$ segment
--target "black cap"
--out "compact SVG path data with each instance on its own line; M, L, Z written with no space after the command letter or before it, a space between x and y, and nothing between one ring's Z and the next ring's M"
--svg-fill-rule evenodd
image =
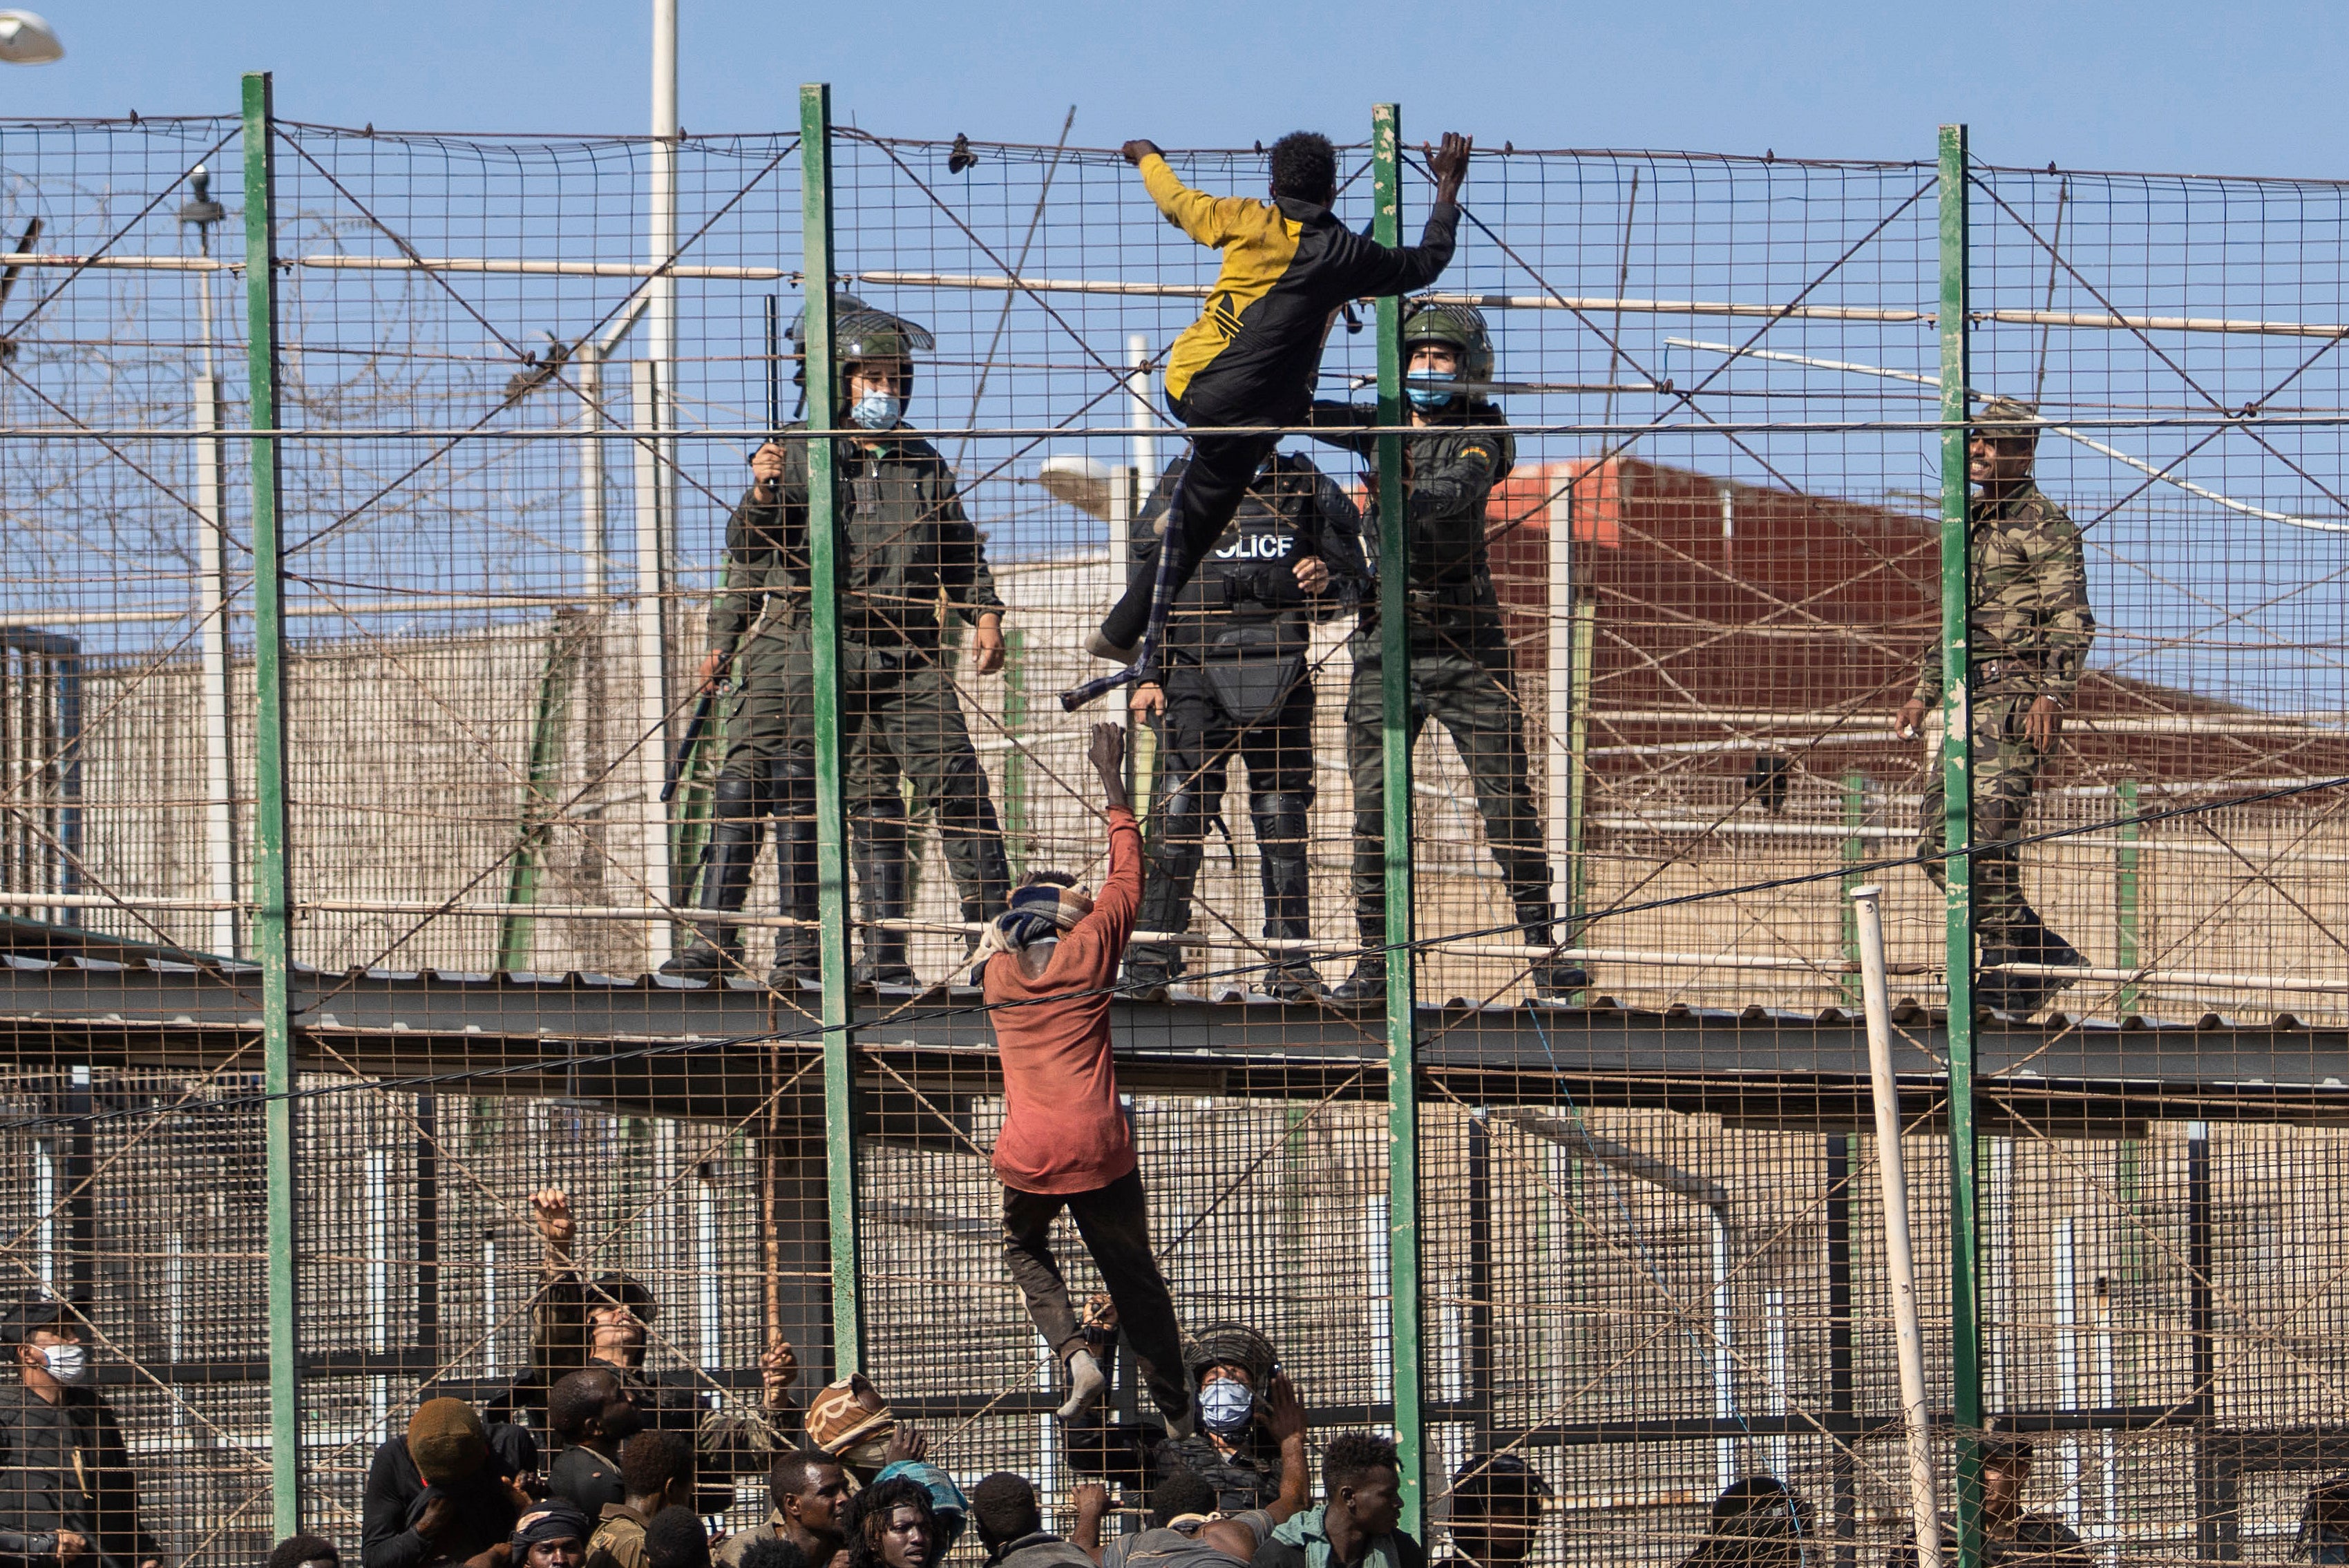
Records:
M1983 1465L1995 1465L2006 1468L2033 1465L2034 1454L2033 1446L2028 1439L2014 1432L1986 1431L1978 1441L1979 1462Z
M1783 1481L1773 1476L1754 1475L1739 1479L1719 1494L1711 1508L1712 1528L1715 1533L1744 1537L1789 1537L1806 1534L1799 1501Z
M9 1307L4 1315L0 1315L0 1343L23 1344L36 1331L57 1328L61 1324L79 1327L79 1313L67 1302L56 1297L36 1296L25 1298Z
M617 1271L599 1275L586 1288L586 1306L592 1310L612 1305L625 1306L640 1320L650 1323L658 1308L649 1290L632 1275Z
M1507 1452L1496 1454L1479 1454L1463 1464L1452 1479L1452 1490L1455 1498L1481 1499L1503 1492L1512 1492L1526 1498L1550 1499L1555 1493L1545 1477L1520 1453Z

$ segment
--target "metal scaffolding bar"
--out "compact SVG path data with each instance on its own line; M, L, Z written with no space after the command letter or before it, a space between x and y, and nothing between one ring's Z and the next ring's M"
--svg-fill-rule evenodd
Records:
M834 474L836 446L826 439L807 444L810 593L812 608L815 789L824 1095L835 1378L864 1367L852 1062L848 867L841 729L839 590L843 548ZM829 85L808 84L801 91L803 231L806 407L811 430L831 430L837 401L834 351L833 175Z
M1971 861L1962 851L1972 847L1969 635L1971 584L1966 418L1969 413L1969 254L1967 130L1963 125L1948 125L1940 133L1940 223L1941 450L1940 555L1943 691L1940 752L1946 807L1946 924L1951 1210L1951 1299L1952 1401L1958 1455L1958 1516L1961 1568L1980 1568L1983 1559L1979 1439L1982 1422L1972 986L1974 947Z
M297 1300L293 1025L291 1008L290 892L287 807L284 541L278 508L282 463L280 442L273 435L251 440L256 702L254 748L254 949L261 968L267 1185L266 1219L270 1454L273 1529L280 1539L298 1533L302 1524ZM279 427L279 313L274 240L272 76L251 72L243 77L243 188L247 255L264 263L245 272L250 416L254 430Z
M1402 1528L1421 1534L1426 1493L1423 1440L1415 1028L1413 904L1410 637L1407 616L1410 563L1402 437L1392 432L1378 437L1379 592L1381 667L1387 975L1389 1195L1388 1260L1394 1419L1403 1503ZM1399 170L1399 108L1381 103L1373 110L1374 239L1391 247L1402 242ZM1377 302L1379 424L1392 430L1404 424L1401 301L1390 295Z

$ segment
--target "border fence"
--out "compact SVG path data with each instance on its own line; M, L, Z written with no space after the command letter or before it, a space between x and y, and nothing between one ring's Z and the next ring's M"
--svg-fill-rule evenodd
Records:
M1129 764L1153 876L1191 878L1175 974L1110 1007L1158 1253L1185 1327L1238 1319L1268 1335L1322 1439L1358 1427L1398 1439L1410 1528L1440 1539L1502 1457L1540 1478L1539 1563L1725 1562L1709 1511L1743 1477L1785 1483L1810 1568L1884 1562L1915 1528L1855 889L1879 886L1937 1505L1968 1568L2018 1550L1982 1474L1984 1439L2033 1448L2022 1505L2102 1564L2292 1557L2306 1493L2349 1464L2340 1186L2349 1105L2349 694L2343 690L2349 184L1990 167L1949 127L1931 160L1856 162L1478 147L1437 304L1481 314L1496 352L1466 430L1506 449L1484 503L1474 635L1412 576L1416 452L1401 300L1333 319L1318 392L1355 423L1283 428L1281 460L1365 546L1349 590L1307 606L1299 725L1311 756L1259 763L1243 722L1187 775L1168 726L1134 723ZM1 977L0 1293L68 1297L89 1324L152 1529L172 1564L250 1560L304 1526L355 1544L368 1458L430 1392L530 1414L552 1363L542 1293L563 1268L630 1273L654 1298L647 1366L783 1445L760 1363L786 1341L812 1389L862 1370L957 1477L1020 1470L1063 1523L1087 1470L1053 1418L1060 1377L1000 1261L1001 1074L968 951L1008 874L1107 870L1085 758L1084 638L1149 552L1182 431L1164 402L1167 346L1214 297L1216 255L1164 219L1117 154L1077 146L918 141L837 126L820 87L784 133L647 140L401 135L279 121L254 76L238 118L0 123L0 497ZM706 909L750 686L703 701L712 600L743 586L729 532L769 442L806 470L796 783L767 805L740 909ZM2035 484L2075 527L2093 636L2075 682L1969 647L1988 596L2039 637L2064 612L1983 541L1968 449L1993 396L2036 408ZM837 315L870 308L923 327L901 435L868 441L839 415ZM1387 105L1340 159L1339 217L1406 244L1429 210L1427 162ZM1256 195L1262 147L1168 154L1186 185ZM952 481L876 533L900 458L920 447ZM2002 877L2073 952L1982 926ZM1976 833L1996 789L2021 789L2021 841ZM728 963L712 979L660 971L722 928ZM765 1519L764 1470L743 1461L728 1527ZM1916 846L1926 802L1942 800L1946 889ZM576 1235L551 1245L532 1195L563 1188ZM1276 863L1296 866L1308 935L1274 911ZM2036 689L2062 697L2050 744L2019 728ZM1110 1423L1150 1416L1126 1355ZM1382 991L1328 994L1364 957L1385 960ZM1925 690L1930 744L1887 721ZM1072 1287L1098 1283L1064 1222Z

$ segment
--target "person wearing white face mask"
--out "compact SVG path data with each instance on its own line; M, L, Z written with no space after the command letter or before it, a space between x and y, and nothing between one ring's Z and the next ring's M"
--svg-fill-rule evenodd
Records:
M1000 912L1010 885L1002 830L957 697L957 675L992 675L1004 667L1003 611L979 536L964 512L953 470L936 449L904 422L919 355L935 347L928 330L843 293L834 299L833 428L852 433L831 445L839 544L840 721L855 877L867 925L854 979L864 988L916 986L902 923L909 914L915 853L900 774L929 805L966 923L976 925ZM810 595L810 483L805 424L792 424L760 448L750 461L754 482L728 523L725 583L710 605L700 679L706 692L734 680L698 905L713 913L742 909L765 822L773 821L783 913L805 923L780 932L768 985L790 992L818 980L812 604ZM742 969L740 927L710 919L695 943L662 967L671 975L710 980ZM969 660L957 671L957 619L969 627ZM805 381L803 323L790 332Z
M119 1425L108 1404L90 1387L91 1360L78 1312L67 1302L40 1296L16 1304L0 1322L0 1337L13 1352L19 1376L14 1387L0 1384L0 1555L33 1563L94 1564L98 1568L160 1568L160 1550L139 1522L135 1480Z

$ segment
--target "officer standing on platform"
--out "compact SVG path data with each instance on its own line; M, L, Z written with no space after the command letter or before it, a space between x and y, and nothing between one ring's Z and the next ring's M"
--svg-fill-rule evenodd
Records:
M979 924L1004 907L1009 881L1000 827L942 654L942 607L973 627L973 671L988 675L1003 666L1002 603L946 461L902 419L914 385L913 355L935 346L927 330L843 293L833 303L838 395L835 480L841 528L841 731L843 760L888 754L931 805L967 923ZM714 794L715 818L699 902L704 909L739 911L744 900L764 816L777 820L783 913L805 923L781 934L770 984L782 989L817 979L812 652L807 531L808 476L805 441L769 441L751 459L756 482L728 524L728 583L712 607L701 678L708 686L734 666L740 679ZM907 915L911 850L903 802L879 789L860 789L851 826L870 915L897 921ZM868 928L856 978L862 985L911 985L903 930ZM664 972L707 978L739 964L740 935L714 922ZM790 330L804 383L803 319Z
M1162 721L1156 810L1139 923L1143 931L1185 932L1210 824L1217 820L1234 757L1247 768L1249 808L1258 851L1267 939L1300 944L1310 936L1308 818L1315 796L1311 729L1316 702L1309 659L1311 624L1360 604L1368 582L1357 507L1305 456L1275 454L1264 460L1232 520L1170 607L1154 677L1138 686L1131 705L1136 719ZM1168 467L1136 523L1134 577L1154 575L1168 510L1188 459L1179 459ZM1321 980L1302 948L1276 948L1262 989L1287 1001L1318 995ZM1140 944L1129 953L1125 979L1136 990L1161 990L1184 972L1181 950L1171 944Z
M1485 537L1487 496L1514 466L1514 441L1486 428L1505 422L1501 410L1480 393L1493 374L1494 352L1482 315L1471 306L1407 301L1402 335L1412 424L1417 430L1402 439L1409 548L1410 738L1413 746L1430 717L1448 729L1471 779L1492 854L1506 882L1525 944L1547 948L1553 944L1550 872L1530 788L1527 751L1507 639L1489 567ZM1351 879L1362 953L1333 999L1367 1002L1383 996L1386 978L1382 655L1373 593L1351 644L1353 668L1345 717L1355 816ZM1315 402L1316 438L1377 460L1377 406ZM1588 975L1553 955L1534 958L1529 975L1537 997L1556 997L1588 985Z
M1971 867L1982 975L1975 985L1978 1004L2026 1017L2068 980L1999 974L1995 966L2011 962L2066 967L2084 962L2076 948L2047 927L2023 894L2017 847L2032 797L2076 693L2095 633L2079 531L2063 509L2038 490L2033 477L2039 421L2036 407L2014 398L1987 397L1969 435L1971 602L1968 634L1973 835L1978 847ZM1919 851L1924 872L1939 887L1947 885L1945 792L1939 727L1928 747ZM1944 695L1944 668L1938 645L1924 661L1914 691L1891 721L1900 738L1913 738Z

